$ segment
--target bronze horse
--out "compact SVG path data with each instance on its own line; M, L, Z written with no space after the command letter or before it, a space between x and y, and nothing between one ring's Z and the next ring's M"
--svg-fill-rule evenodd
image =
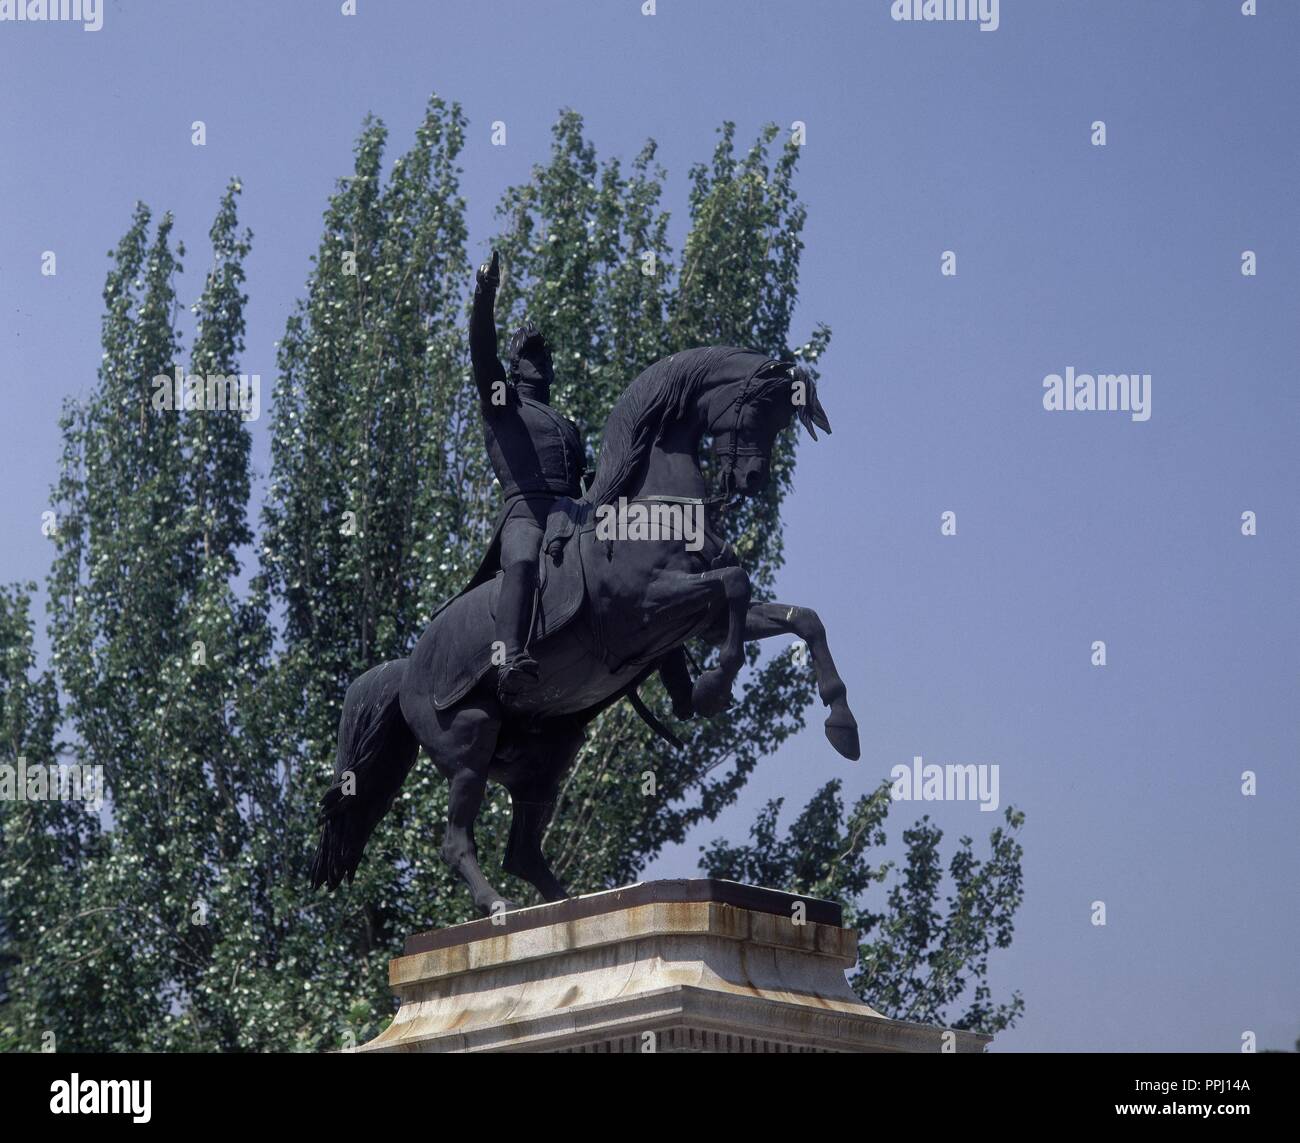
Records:
M632 503L704 512L707 491L698 456L704 439L711 436L724 494L755 495L767 485L774 441L796 415L816 440L815 427L831 431L811 377L804 369L749 350L712 346L678 353L649 367L626 389L609 416L594 482L583 497L552 514L541 556L541 584L531 649L539 667L539 685L504 707L496 690L492 616L499 578L477 583L439 609L408 659L383 663L351 683L344 702L334 780L322 800L320 843L311 869L312 888L352 881L368 838L392 803L421 746L450 783L449 817L440 856L466 880L476 906L486 914L514 908L487 880L478 865L473 829L489 778L507 787L514 812L502 868L532 884L546 901L569 896L546 862L540 843L559 789L593 719L658 668L678 717L717 715L731 704L731 687L744 663L744 642L789 633L807 642L822 702L831 709L824 730L833 747L850 760L860 756L857 726L816 612L800 606L751 601L751 582L728 548L709 530L692 551L683 538L602 537L597 521ZM695 637L720 647L718 662L692 682L682 648Z

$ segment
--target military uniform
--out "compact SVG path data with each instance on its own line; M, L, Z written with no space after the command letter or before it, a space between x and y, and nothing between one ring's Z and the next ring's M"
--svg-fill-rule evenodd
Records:
M586 453L576 425L548 405L553 372L550 350L539 330L529 321L511 339L509 376L497 356L494 305L499 276L496 253L492 261L478 270L470 327L471 358L482 411L487 454L506 499L494 542L474 582L480 582L499 565L504 574L497 605L496 637L504 647L504 663L498 674L498 688L503 697L522 691L537 680L537 665L528 653L538 575L538 557L550 509L557 497L579 497Z

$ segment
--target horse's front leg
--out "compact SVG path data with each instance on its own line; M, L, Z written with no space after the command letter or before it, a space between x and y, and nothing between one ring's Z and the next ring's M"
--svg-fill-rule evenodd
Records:
M697 712L707 717L715 715L728 708L732 703L731 688L745 662L744 652L746 617L750 603L751 586L748 575L739 567L726 567L699 575L700 580L712 580L720 588L727 618L727 632L720 645L719 661L715 666L702 672L692 688L692 705Z
M726 567L701 573L673 572L662 574L652 583L645 600L645 611L648 621L663 623L686 617L698 622L697 634L720 628L725 618L727 630L720 642L719 663L701 673L691 689L690 703L696 713L707 717L718 714L731 705L731 687L744 664L745 624L751 589L748 575L740 567Z
M673 712L678 719L687 720L693 717L695 712L692 700L693 681L690 675L684 648L679 647L667 653L659 664L659 675L671 701Z
M750 604L745 621L745 640L758 640L780 634L794 634L806 643L811 655L820 698L830 711L825 723L825 735L837 751L846 758L856 761L860 756L858 726L846 700L846 687L836 667L830 651L824 626L816 612L809 608L772 602Z

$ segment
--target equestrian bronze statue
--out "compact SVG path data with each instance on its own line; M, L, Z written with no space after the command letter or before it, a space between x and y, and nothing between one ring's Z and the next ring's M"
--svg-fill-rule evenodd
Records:
M728 707L747 641L792 633L808 645L832 747L850 760L859 757L858 728L816 612L802 606L752 600L750 580L730 549L706 526L690 530L636 527L646 519L703 519L709 500L699 457L710 437L724 498L757 495L767 484L775 438L796 416L812 436L831 427L806 369L752 350L717 346L681 351L648 367L627 387L608 417L594 479L580 497L568 480L582 455L549 405L549 356L531 330L524 332L511 355L514 378L506 378L485 335L473 355L481 397L499 381L515 388L491 411L482 400L489 452L507 500L489 555L468 588L440 607L408 658L377 665L350 684L341 717L334 780L321 801L321 838L311 871L312 887L352 881L366 843L423 748L450 783L449 815L441 855L467 882L476 906L485 913L514 908L485 877L477 862L473 828L489 778L510 791L513 815L502 868L533 885L548 902L569 896L548 865L540 844L563 780L584 741L587 725L604 709L625 696L667 736L636 698L636 688L658 670L678 718L716 715ZM717 663L692 680L683 648L696 638L720 648ZM480 270L475 304L490 307L497 261ZM502 687L503 668L514 665L519 677Z

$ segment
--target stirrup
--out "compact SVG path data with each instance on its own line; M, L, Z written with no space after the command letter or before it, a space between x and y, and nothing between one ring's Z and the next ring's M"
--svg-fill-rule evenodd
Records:
M501 667L498 674L497 689L499 697L511 697L525 692L536 686L539 680L539 667L537 662L525 653L521 652Z

